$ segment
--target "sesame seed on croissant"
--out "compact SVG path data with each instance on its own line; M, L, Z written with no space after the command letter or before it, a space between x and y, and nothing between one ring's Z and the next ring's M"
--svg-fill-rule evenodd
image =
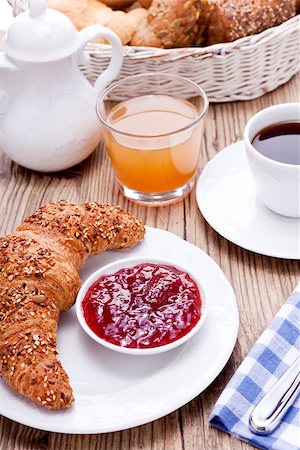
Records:
M0 372L4 380L20 394L49 409L58 409L67 408L72 405L74 399L68 376L57 358L56 333L60 311L66 311L73 305L81 283L78 272L85 262L88 256L110 249L125 248L135 245L144 237L145 229L142 223L132 215L123 211L120 207L94 203L76 205L63 200L41 207L21 224L15 232L0 238Z

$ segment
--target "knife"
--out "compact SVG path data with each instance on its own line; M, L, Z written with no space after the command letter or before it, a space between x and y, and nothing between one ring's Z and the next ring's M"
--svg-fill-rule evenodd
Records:
M254 434L265 435L272 433L280 423L285 414L300 392L300 355L289 368L270 389L259 402L255 407L250 416L249 421L249 427Z

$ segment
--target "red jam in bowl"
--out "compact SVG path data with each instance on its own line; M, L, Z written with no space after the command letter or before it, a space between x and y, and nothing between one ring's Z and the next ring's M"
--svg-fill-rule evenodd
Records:
M197 323L200 319L201 313L201 298L197 285L188 274L168 265L161 265L150 263L136 265L131 268L124 268L113 274L101 276L88 290L83 300L82 305L83 312L86 323L95 334L106 341L119 346L140 349L158 347L175 341L187 334Z

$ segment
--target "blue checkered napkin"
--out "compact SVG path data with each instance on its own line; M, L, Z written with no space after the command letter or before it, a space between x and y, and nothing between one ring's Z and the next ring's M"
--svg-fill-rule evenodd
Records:
M300 284L282 307L269 326L263 333L228 384L215 405L209 420L210 424L239 438L259 448L279 450L300 450L300 395L289 409L280 425L272 434L265 436L256 435L249 430L248 423L249 417L254 407L268 390L296 359L300 352Z

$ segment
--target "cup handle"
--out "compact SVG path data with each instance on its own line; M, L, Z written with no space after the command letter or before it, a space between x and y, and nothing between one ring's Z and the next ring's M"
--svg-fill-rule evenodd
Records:
M98 25L92 25L87 27L80 31L80 46L78 50L78 54L79 58L82 58L83 52L85 47L87 43L99 36L103 37L109 41L112 47L112 54L110 62L108 66L103 73L99 75L94 85L98 97L101 93L110 82L117 77L121 69L123 61L123 47L121 42L118 36L112 31L102 26Z

